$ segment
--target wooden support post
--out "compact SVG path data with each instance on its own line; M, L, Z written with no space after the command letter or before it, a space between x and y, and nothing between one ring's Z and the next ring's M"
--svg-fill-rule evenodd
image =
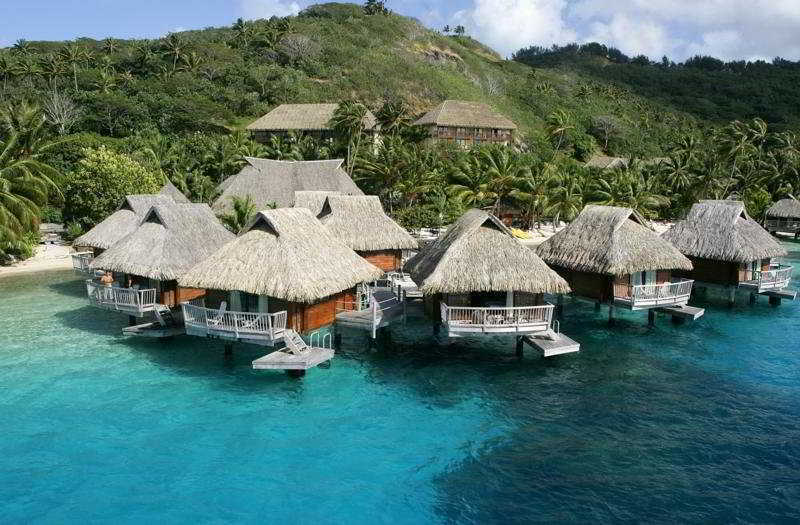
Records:
M728 289L728 305L732 307L733 306L735 305L736 288L732 286L731 285Z
M334 345L337 349L341 347L342 341L342 336L341 334L337 329L334 334Z
M130 315L128 317L128 326L135 326L139 323L137 323L137 318L135 317L136 316Z
M559 294L557 298L557 304L555 310L556 316L559 320L563 318L563 307L564 303L563 294Z
M286 370L287 375L291 378L297 379L302 378L306 375L306 371L304 370Z
M437 336L440 334L440 327L441 329L440 323L436 322L434 322L433 327L433 333L436 337Z
M687 319L681 316L673 315L672 318L672 322L675 324L684 324L686 320Z
M224 348L224 355L229 356L233 355L233 343L225 343Z
M596 301L594 306L594 310L595 312L599 312L601 308L601 303L600 301Z
M648 312L648 326L653 327L655 324L655 310L653 309L649 309Z
M757 294L754 292L750 292L749 297L749 304L754 305L752 304L756 304L757 300Z
M776 296L770 296L769 299L769 304L773 306L779 306L781 303L781 298Z
M615 324L614 311L614 306L613 304L609 304L609 308L608 319L609 325L612 326Z
M516 356L520 359L524 357L524 341L522 336L517 336L516 339Z

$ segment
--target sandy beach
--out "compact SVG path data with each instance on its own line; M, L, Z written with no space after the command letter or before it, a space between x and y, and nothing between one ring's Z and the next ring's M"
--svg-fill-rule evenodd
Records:
M64 245L46 244L37 246L35 255L29 259L15 264L11 266L0 266L0 278L10 275L14 275L44 271L68 269L72 268L71 255L74 251L70 246Z

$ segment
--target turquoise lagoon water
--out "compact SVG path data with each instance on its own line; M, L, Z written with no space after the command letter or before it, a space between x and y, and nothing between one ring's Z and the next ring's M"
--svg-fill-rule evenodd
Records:
M771 308L764 297L753 307L744 298L732 309L710 296L704 319L677 327L664 317L650 330L644 314L626 313L614 329L588 304L568 302L562 329L583 344L581 353L542 360L531 354L520 363L507 338L436 344L429 325L414 319L371 348L363 334L349 331L331 369L311 371L304 380L289 380L284 374L250 370L250 361L265 351L242 345L227 359L219 343L185 336L166 343L122 338L123 316L86 307L81 281L68 271L0 279L0 520L4 523L166 523L280 522L289 523L596 522L797 522L800 518L800 301ZM800 244L787 243L795 263L800 263Z

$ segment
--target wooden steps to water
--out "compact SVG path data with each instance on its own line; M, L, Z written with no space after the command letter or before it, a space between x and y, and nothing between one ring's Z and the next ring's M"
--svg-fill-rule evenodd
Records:
M544 357L548 357L565 354L579 352L580 348L580 344L567 336L563 334L553 332L552 330L539 334L526 335L522 339L525 343L534 348L541 351Z
M123 335L153 338L166 338L186 334L184 326L165 326L157 322L149 322L133 326L125 327L122 331Z
M704 315L706 309L684 305L682 306L663 307L655 310L683 320L696 320Z
M780 290L766 291L760 293L760 294L771 298L792 300L796 300L797 295L797 291L784 289Z
M309 346L294 330L286 329L283 338L286 345L284 349L278 350L252 361L253 369L261 370L265 369L270 370L305 371L330 360L335 356L333 348L315 347Z

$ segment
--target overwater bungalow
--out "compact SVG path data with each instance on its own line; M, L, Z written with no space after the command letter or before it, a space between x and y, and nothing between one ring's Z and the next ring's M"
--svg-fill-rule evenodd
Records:
M142 317L152 311L161 326L168 324L162 317L172 317L170 311L181 303L204 297L205 290L188 288L179 286L177 280L194 265L206 258L226 243L233 240L235 236L223 227L206 204L176 204L171 201L153 206L147 211L135 230L114 244L93 260L90 266L94 270L101 270L107 272L102 278L87 280L87 290L90 303L100 308L128 313L131 317Z
M233 204L233 197L243 198L250 197L257 209L292 207L295 203L296 191L318 191L337 192L350 195L363 195L363 193L342 168L343 159L314 161L285 161L245 157L248 163L239 173L224 180L219 186L220 195L211 206L217 214L231 211Z
M306 208L283 208L260 211L242 234L194 267L178 280L182 287L209 290L204 305L183 304L183 311L187 334L213 337L270 346L283 341L289 332L308 335L334 323L338 304L354 304L357 285L380 278L384 272L366 261L334 236Z
M508 335L517 337L517 350L521 352L523 338L541 349L548 355L577 351L577 343L561 335L553 319L554 305L544 302L544 294L563 294L571 291L567 282L543 262L533 251L522 245L499 219L481 210L473 209L467 212L434 242L426 246L406 263L405 267L423 294L426 313L433 319L435 332L442 326L449 337L492 335ZM544 336L539 339L526 336Z
M315 217L320 214L327 198L332 195L341 195L341 192L335 191L295 191L295 196L294 207L309 209Z
M767 210L765 224L766 229L771 233L784 232L794 234L796 238L800 235L800 201L791 196L790 198L782 199L775 203Z
M575 296L609 305L609 320L613 322L614 308L619 307L630 310L649 310L649 322L654 322L653 309L665 309L676 318L696 318L703 314L703 310L686 307L694 281L673 274L677 270L688 271L692 269L692 262L668 241L658 236L641 216L629 208L587 205L573 222L536 248L536 253L568 282Z
M328 195L317 217L328 230L341 241L369 262L387 272L400 270L402 265L402 250L416 250L419 244L407 231L386 215L377 196L362 196Z
M729 200L705 201L694 204L686 218L678 222L669 230L662 235L693 262L692 270L683 270L676 274L698 281L698 287L713 287L726 289L730 303L734 302L736 289L744 289L756 294L769 295L772 302L780 301L781 297L794 299L794 292L784 292L791 279L792 267L778 263L775 258L787 255L787 251L756 222L749 217L742 202Z

